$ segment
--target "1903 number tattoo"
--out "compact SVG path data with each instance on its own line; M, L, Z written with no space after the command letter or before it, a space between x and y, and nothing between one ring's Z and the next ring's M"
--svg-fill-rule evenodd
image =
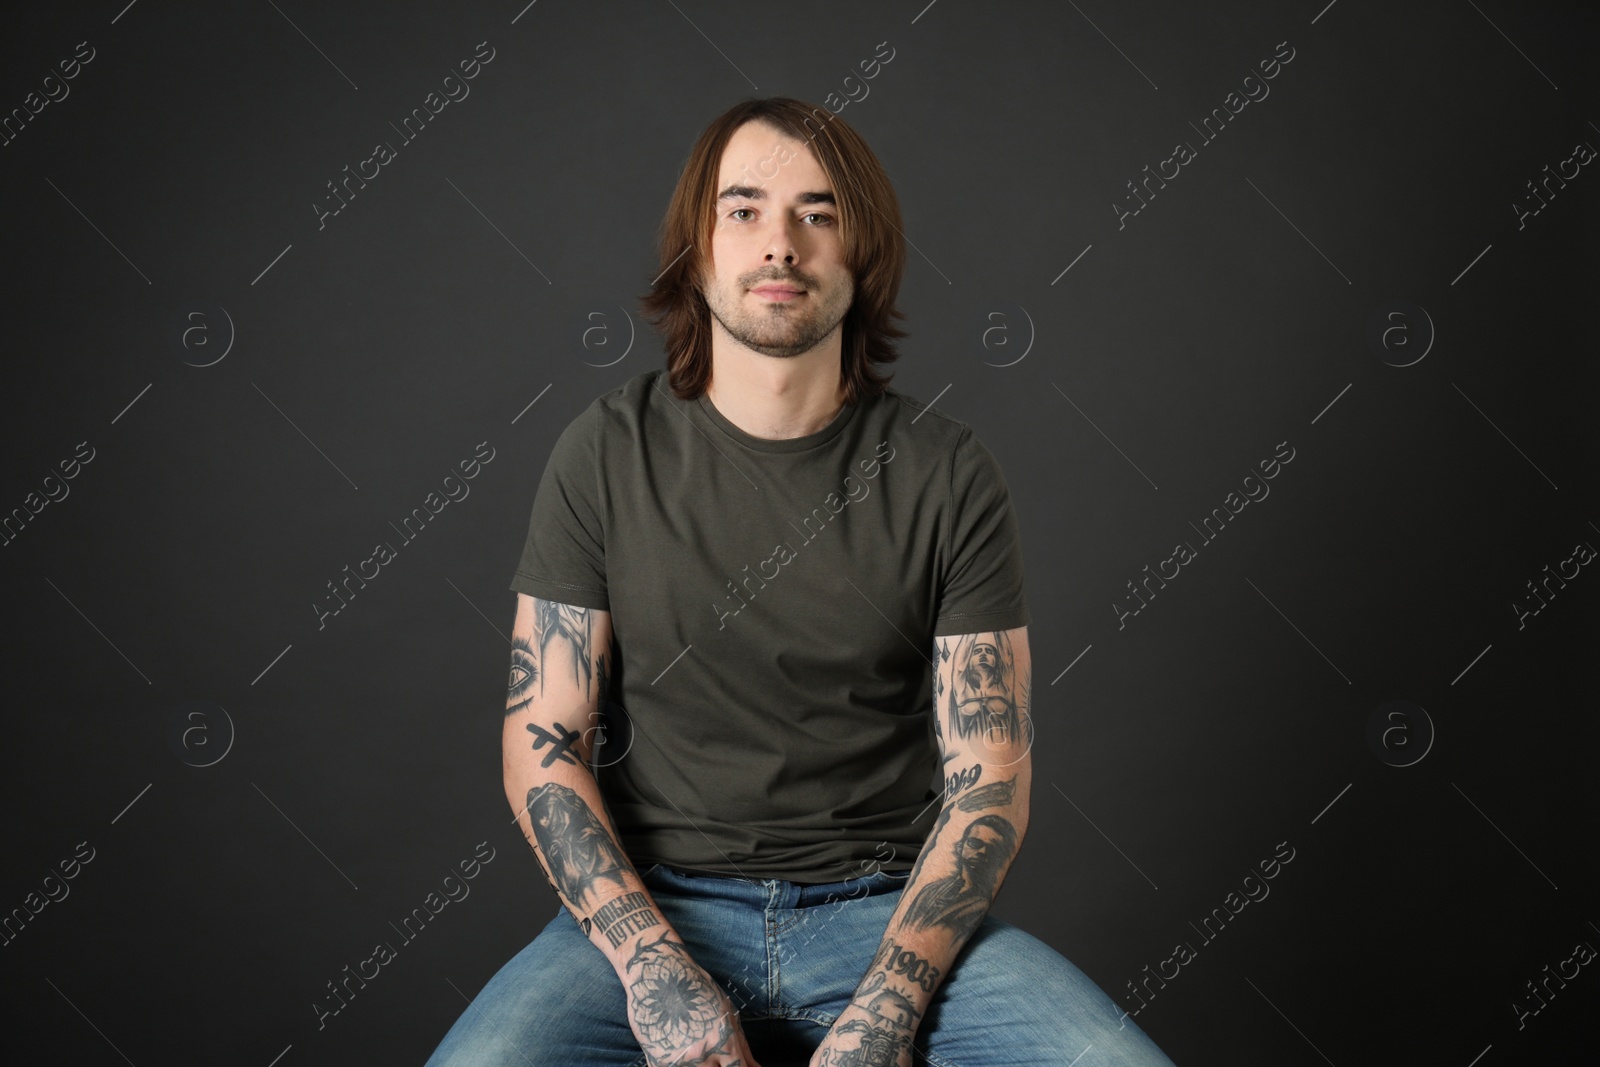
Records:
M904 948L891 938L885 940L871 966L875 967L882 966L891 972L904 976L927 992L934 993L941 976L940 969L929 964L927 960L911 950Z

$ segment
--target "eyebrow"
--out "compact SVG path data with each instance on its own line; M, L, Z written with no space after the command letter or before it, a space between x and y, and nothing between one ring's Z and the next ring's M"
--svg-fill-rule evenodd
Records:
M728 186L718 195L718 201L738 199L765 200L766 192L760 187L736 184ZM825 192L806 192L797 194L796 201L803 204L836 204L834 194Z

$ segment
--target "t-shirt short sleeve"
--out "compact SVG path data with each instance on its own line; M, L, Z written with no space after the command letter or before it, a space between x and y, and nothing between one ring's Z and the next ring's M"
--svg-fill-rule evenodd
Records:
M595 609L610 610L606 577L605 540L600 496L600 472L597 448L598 410L593 405L566 427L555 443L537 489L526 538L510 589L542 599Z
M959 435L952 460L948 536L934 637L986 631L999 631L1028 625L1031 621L1024 588L1024 572L1019 531L1006 482L998 463L968 427Z

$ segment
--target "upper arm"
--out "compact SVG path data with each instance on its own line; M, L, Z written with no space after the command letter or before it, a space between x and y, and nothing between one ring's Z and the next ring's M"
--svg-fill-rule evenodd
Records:
M1027 625L1011 629L934 637L934 725L939 740L945 780L955 782L953 793L992 775L1016 774L1027 762L1034 735L1031 714L1031 657Z
M507 771L512 771L511 753L521 752L549 767L555 761L588 764L602 703L613 671L612 624L610 612L518 594L513 631L504 732Z

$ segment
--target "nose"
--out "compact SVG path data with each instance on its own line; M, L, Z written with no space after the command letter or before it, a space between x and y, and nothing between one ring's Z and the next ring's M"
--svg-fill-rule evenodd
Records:
M775 215L771 233L768 240L765 258L768 262L779 260L792 266L798 258L790 228L793 223L787 218L781 215Z

